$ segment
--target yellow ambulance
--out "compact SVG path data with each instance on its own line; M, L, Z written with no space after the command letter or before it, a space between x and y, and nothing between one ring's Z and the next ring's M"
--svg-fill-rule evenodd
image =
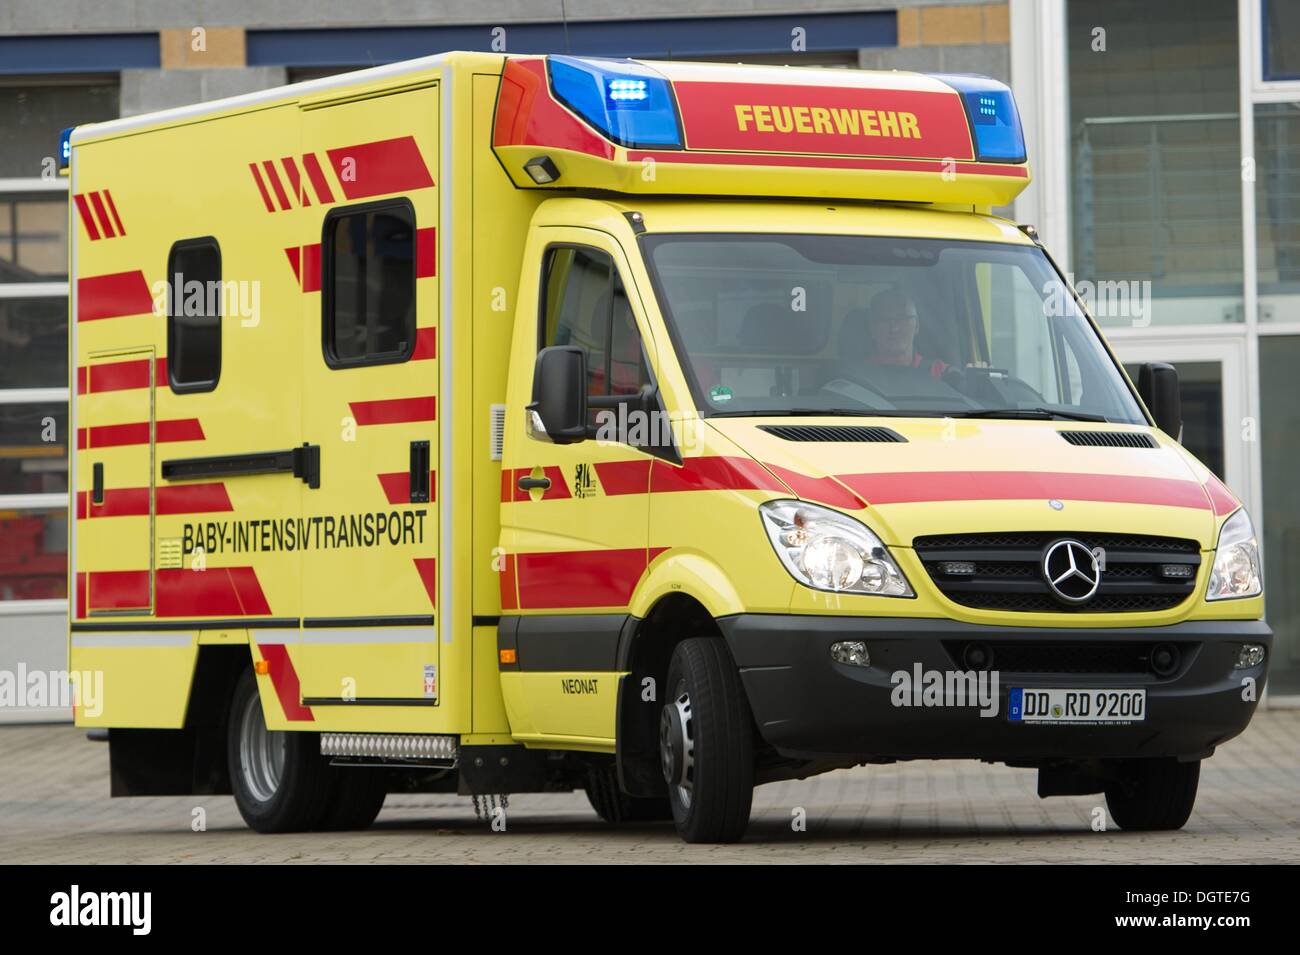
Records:
M368 826L390 791L485 795L582 790L609 823L671 819L687 842L741 839L756 785L867 763L962 757L1037 769L1040 795L1102 793L1123 829L1178 829L1192 811L1201 760L1247 726L1264 685L1272 634L1264 622L1259 542L1240 502L1180 444L1175 369L1144 365L1135 387L1033 233L997 215L1030 182L1019 119L1008 87L980 77L453 53L70 130L72 513L70 544L70 669L104 682L94 706L82 700L77 725L109 730L112 795L232 793L245 820L260 832Z

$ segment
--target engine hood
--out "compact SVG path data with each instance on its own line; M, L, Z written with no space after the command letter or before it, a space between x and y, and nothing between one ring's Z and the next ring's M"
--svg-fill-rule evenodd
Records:
M888 544L905 547L925 535L1006 531L1151 534L1195 540L1204 551L1214 547L1219 522L1240 505L1221 483L1186 451L1158 430L1142 427L1056 421L871 418L708 418L708 424L744 450L802 499L842 509L867 523ZM870 426L892 429L902 441L790 440L765 429L788 426ZM1079 446L1066 441L1063 431L1099 431L1149 434L1157 444L1150 448Z

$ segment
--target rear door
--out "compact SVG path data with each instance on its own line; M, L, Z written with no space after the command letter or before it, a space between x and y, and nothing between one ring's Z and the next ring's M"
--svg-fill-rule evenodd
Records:
M316 203L304 209L299 268L303 289L303 438L319 457L319 481L302 492L307 538L303 551L302 693L306 704L436 705L439 655L436 613L438 534L435 464L439 455L437 329L440 294L437 264L439 90L436 85L303 110L303 179Z

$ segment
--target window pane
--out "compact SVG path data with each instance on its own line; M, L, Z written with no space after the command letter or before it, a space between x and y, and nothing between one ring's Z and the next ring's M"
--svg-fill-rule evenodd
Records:
M610 351L610 393L614 395L638 395L643 386L649 384L649 375L643 359L640 336L625 288L620 278L615 274L613 301L612 332Z
M408 357L415 337L415 232L412 214L404 207L338 216L332 220L327 239L330 294L328 305L330 357L334 362L349 363L402 360Z
M1261 321L1300 321L1300 104L1261 104L1255 110L1257 255Z
M1300 496L1296 492L1296 475L1300 468L1300 444L1295 439L1300 433L1300 395L1296 387L1296 368L1300 366L1300 336L1269 336L1259 339L1260 359L1261 421L1263 503L1262 514L1265 579L1266 617L1275 634L1275 649L1269 676L1269 690L1276 694L1300 694L1300 588L1294 584L1300 577Z
M214 240L206 238L175 243L172 248L168 264L168 279L171 283L171 304L168 323L168 371L173 391L203 391L215 388L221 368L221 268L219 248Z
M67 327L68 305L64 297L27 298L0 298L0 389L67 387Z
M63 509L45 511L0 509L0 600L49 599L65 599L67 595L67 512Z
M1069 3L1070 120L1072 125L1073 269L1077 279L1090 282L1151 281L1150 313L1138 316L1123 310L1095 309L1102 324L1216 324L1241 321L1242 289L1237 5L1216 0L1097 0ZM1106 49L1095 50L1094 29L1106 30Z
M1264 17L1264 66L1263 73L1266 80L1300 79L1300 7L1288 0L1263 0Z
M14 404L0 406L0 494L65 493L67 488L67 407L64 403L38 403L34 404Z
M612 262L603 252L584 248L560 248L549 252L545 299L547 303L545 345L577 345L587 352L588 394L597 396L609 394L607 374Z
M0 195L0 282L18 282L59 281L67 278L67 197L65 192Z
M119 89L115 82L97 81L64 85L33 86L28 82L16 86L0 85L0 129L5 132L0 138L0 177L36 178L45 174L44 159L56 159L61 129L71 126L117 118L119 110Z

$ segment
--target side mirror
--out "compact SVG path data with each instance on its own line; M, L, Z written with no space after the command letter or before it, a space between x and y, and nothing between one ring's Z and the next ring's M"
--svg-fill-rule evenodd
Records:
M583 441L587 436L587 395L586 352L577 346L551 346L542 349L538 354L535 365L532 401L527 407L530 423L540 425L545 433L539 435L534 428L533 436L559 444L569 444Z
M1182 424L1179 382L1177 370L1171 364L1160 362L1150 362L1139 365L1138 390L1140 396L1155 419L1156 426L1176 440L1180 440Z

